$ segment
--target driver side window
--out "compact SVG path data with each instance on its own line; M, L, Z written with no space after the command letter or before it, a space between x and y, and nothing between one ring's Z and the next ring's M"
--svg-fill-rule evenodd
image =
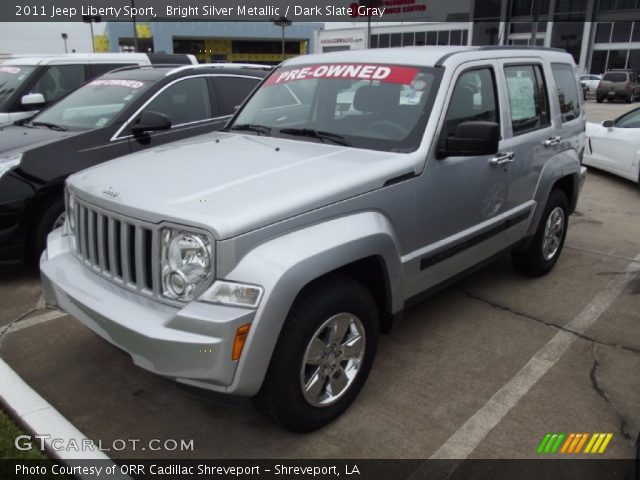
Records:
M499 117L495 93L495 85L494 76L490 68L479 68L462 73L458 78L451 97L445 119L445 126L448 136L454 136L458 124L469 121L487 121L499 123Z
M615 122L615 126L619 128L640 128L640 109L636 109L636 110L628 113L620 118Z
M171 125L175 126L205 120L212 117L211 107L208 88L206 79L201 77L182 80L170 86L163 91L145 107L144 112L151 111L165 115L171 120Z

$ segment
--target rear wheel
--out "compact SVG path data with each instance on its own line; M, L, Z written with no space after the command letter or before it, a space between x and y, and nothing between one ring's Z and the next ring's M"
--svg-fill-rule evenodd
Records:
M516 251L512 253L512 261L516 269L523 274L535 277L545 275L553 269L561 253L566 236L568 223L568 201L564 192L555 188L551 193L536 232L529 246L524 251Z
M632 93L628 93L630 94L625 98L625 102L628 103L632 103L633 99L634 99L634 95Z
M597 103L603 103L604 99L603 97L597 96L596 99Z
M285 322L273 355L262 388L254 400L255 405L289 430L300 433L313 431L327 424L342 414L356 398L370 371L376 353L379 323L376 303L367 289L358 282L348 277L334 276L317 282L304 290L296 300Z

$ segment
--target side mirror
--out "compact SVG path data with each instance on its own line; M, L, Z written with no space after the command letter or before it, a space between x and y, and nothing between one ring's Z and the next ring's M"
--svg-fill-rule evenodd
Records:
M149 132L167 130L172 127L171 120L166 115L152 111L145 111L140 114L136 120L132 124L131 129L133 136L141 136Z
M21 98L21 105L28 108L35 108L43 106L46 102L43 94L39 93L33 93L25 95Z
M614 121L612 120L606 120L602 122L602 126L606 128L613 128L614 126Z
M498 123L485 121L470 121L460 123L456 128L455 135L441 140L441 146L438 151L438 158L444 158L450 156L472 156L491 155L497 153L500 139L500 128Z

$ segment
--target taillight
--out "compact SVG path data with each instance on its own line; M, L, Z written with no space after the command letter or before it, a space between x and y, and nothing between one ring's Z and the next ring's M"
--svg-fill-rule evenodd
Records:
M628 81L625 85L625 87L627 90L631 90L631 83L629 82Z

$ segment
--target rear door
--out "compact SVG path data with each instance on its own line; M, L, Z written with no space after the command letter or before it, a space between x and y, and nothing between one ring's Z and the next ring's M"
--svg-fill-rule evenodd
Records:
M542 169L551 156L562 148L560 135L552 124L547 82L547 77L552 74L546 71L541 60L525 59L500 62L500 73L508 104L504 106L506 135L504 141L504 149L514 153L514 160L509 167L509 188L505 204L506 210L520 208L524 212L532 211L534 194Z

